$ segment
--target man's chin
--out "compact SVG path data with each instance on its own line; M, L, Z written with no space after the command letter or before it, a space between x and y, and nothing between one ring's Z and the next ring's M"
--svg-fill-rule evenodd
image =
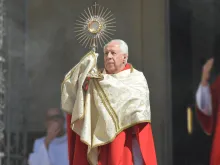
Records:
M110 68L106 69L107 73L110 74L114 74L115 73L115 69L113 68Z

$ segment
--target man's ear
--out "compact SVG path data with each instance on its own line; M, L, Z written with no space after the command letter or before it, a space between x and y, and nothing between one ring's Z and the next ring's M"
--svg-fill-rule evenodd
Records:
M124 54L124 58L126 61L127 63L128 58L128 54Z
M127 55L125 54L123 54L123 64L127 64Z

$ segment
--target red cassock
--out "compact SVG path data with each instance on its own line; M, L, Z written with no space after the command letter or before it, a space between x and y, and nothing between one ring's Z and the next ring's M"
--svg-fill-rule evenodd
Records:
M153 137L152 133L151 124L149 123L142 123L134 126L123 131L119 134L117 136L112 142L103 146L99 147L98 165L133 165L132 146L132 139L135 135L138 140L143 158L144 165L157 165L156 155L155 150ZM89 165L87 158L87 150L88 146L80 141L80 137L74 132L72 130L70 125L71 121L71 114L67 114L67 124L68 144L68 148L70 165ZM126 67L122 70L130 69L130 65L126 65ZM136 134L132 133L134 129Z
M197 108L197 110L196 110L198 118L204 131L209 135L213 134L213 139L212 148L210 156L210 165L220 165L220 75L216 80L211 86L211 90L212 104L212 115L210 116L208 116L203 113Z

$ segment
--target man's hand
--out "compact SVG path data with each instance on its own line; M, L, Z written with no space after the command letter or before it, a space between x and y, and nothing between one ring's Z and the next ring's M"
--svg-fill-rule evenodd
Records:
M208 85L208 81L210 77L210 72L213 66L214 60L213 58L212 58L208 60L203 67L202 75L201 80L201 85L206 86Z
M47 131L47 135L44 142L45 142L45 145L47 149L50 143L59 133L61 129L61 128L58 122L54 121L51 121L50 126L49 126Z

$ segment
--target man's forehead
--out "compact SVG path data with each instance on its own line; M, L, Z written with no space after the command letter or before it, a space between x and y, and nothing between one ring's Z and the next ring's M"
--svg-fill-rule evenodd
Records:
M119 48L120 47L120 43L115 41L113 41L109 43L108 44L105 48L105 50L109 50L113 49L114 50Z

